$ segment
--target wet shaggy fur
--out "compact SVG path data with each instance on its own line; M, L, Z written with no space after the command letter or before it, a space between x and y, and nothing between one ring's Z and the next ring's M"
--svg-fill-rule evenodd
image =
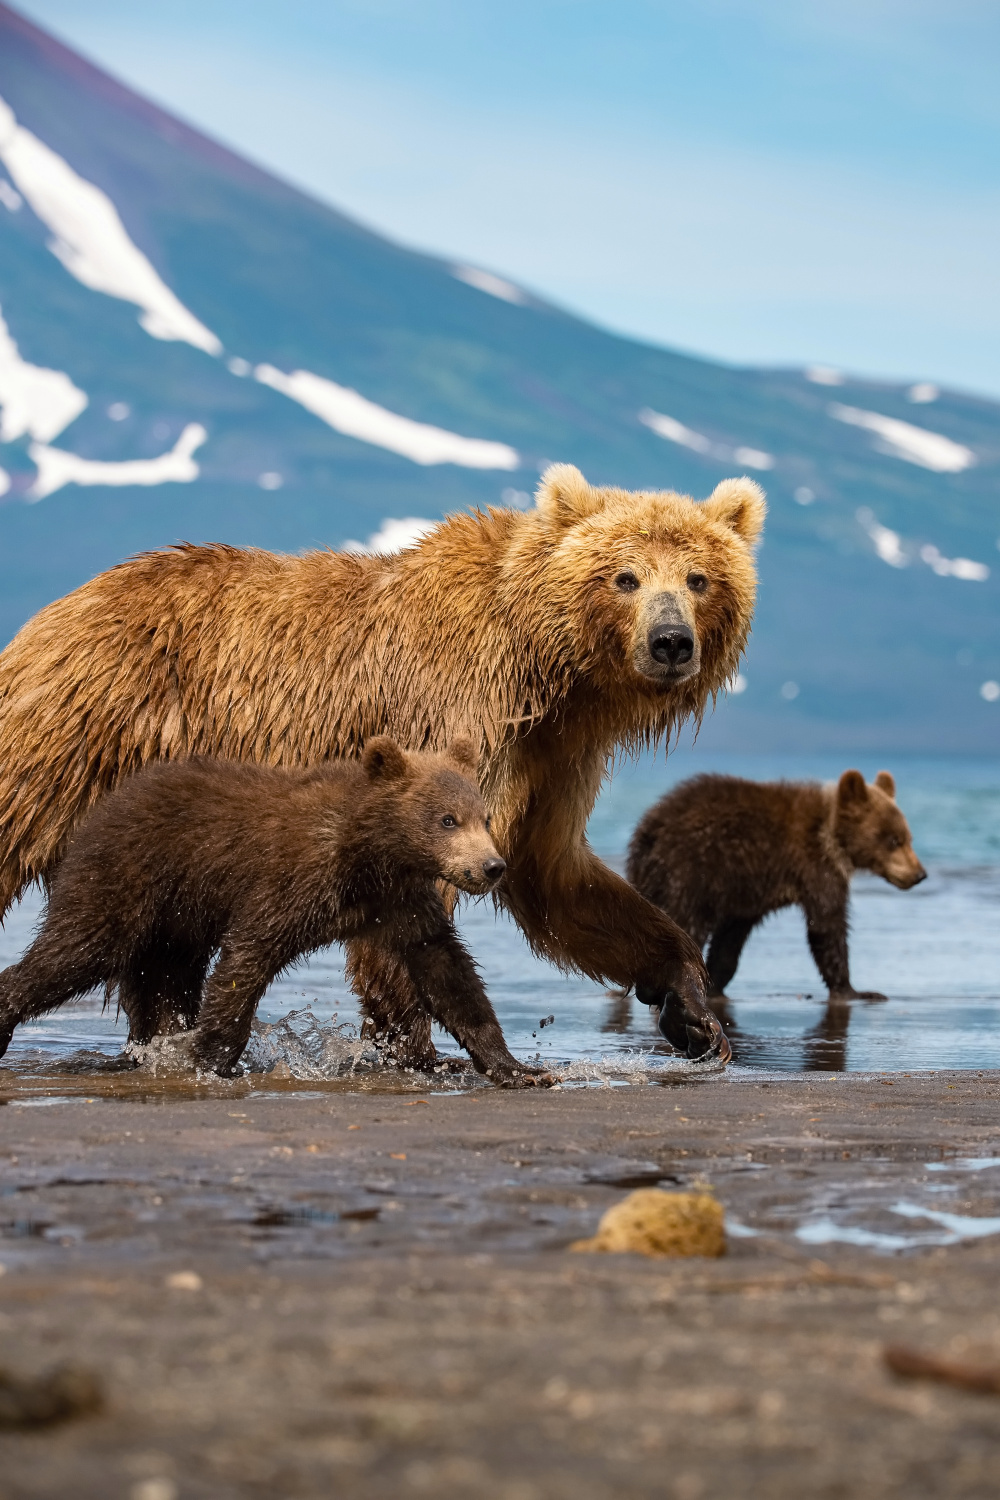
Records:
M486 808L474 782L475 752L469 742L445 755L406 755L389 738L370 739L362 761L296 771L205 759L148 767L105 798L75 832L53 877L44 925L23 959L0 975L0 1056L17 1025L103 983L129 1017L131 1039L145 1043L158 1032L194 1027L190 1048L196 1063L224 1074L232 1071L246 1044L256 1008L269 983L300 956L336 941L363 940L404 973L424 1016L438 1021L468 1050L478 1070L505 1084L533 1081L510 1054L472 962L459 940L435 882L442 879L471 892L490 891L505 869L488 834Z
M848 903L850 878L856 870L870 870L903 890L926 878L913 849L909 827L895 800L895 783L889 772L879 772L873 785L866 785L860 771L848 770L834 788L812 783L759 783L721 775L700 775L677 786L644 815L632 837L627 864L628 878L642 894L668 912L702 947L708 942L707 966L714 994L721 996L736 971L742 949L754 927L771 912L795 904L804 910L810 949L832 998L885 998L876 992L856 992L850 984L848 954Z
M724 481L703 504L677 494L594 488L573 467L559 464L543 475L534 509L452 516L413 548L388 558L319 552L291 557L224 546L187 546L140 556L113 569L37 614L0 656L0 910L56 866L79 819L116 781L150 761L209 753L268 765L305 766L357 755L371 734L389 733L410 749L436 748L467 734L479 748L481 782L508 873L501 896L536 952L602 981L632 987L660 1006L663 1034L694 1053L728 1046L704 1000L707 980L700 953L684 933L596 859L585 842L584 826L615 753L660 740L687 718L697 718L736 671L750 625L756 586L753 550L765 517L762 493L750 479ZM371 1023L407 1049L413 1066L435 1061L431 1038L402 973L359 939L350 947L350 969ZM686 660L658 661L651 650L660 626L687 630L694 646Z

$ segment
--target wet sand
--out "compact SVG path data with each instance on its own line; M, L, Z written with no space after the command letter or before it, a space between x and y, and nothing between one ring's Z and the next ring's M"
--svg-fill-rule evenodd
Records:
M882 1360L886 1344L902 1344L972 1363L1000 1363L997 1269L1000 1220L1000 1074L964 1073L708 1078L683 1084L503 1094L484 1087L435 1094L415 1079L309 1085L267 1077L213 1086L108 1073L27 1079L0 1071L0 1323L3 1366L27 1375L68 1359L99 1371L108 1396L105 1413L44 1430L0 1433L0 1495L144 1500L292 1496L496 1496L506 1500L743 1497L995 1497L1000 1473L1000 1398L892 1375ZM666 1188L711 1184L736 1230L724 1260L671 1262L566 1253L627 1189L660 1183ZM867 1243L828 1242L831 1232Z

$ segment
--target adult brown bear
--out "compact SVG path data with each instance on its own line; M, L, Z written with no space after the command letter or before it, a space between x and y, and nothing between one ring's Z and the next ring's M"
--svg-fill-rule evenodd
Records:
M452 516L412 549L391 557L365 557L324 552L289 557L225 546L183 546L130 559L38 613L0 656L0 911L55 865L76 822L105 790L149 760L205 754L292 766L359 754L369 736L386 733L415 750L471 736L480 750L480 774L498 849L509 865L502 898L537 953L659 1005L663 1035L692 1055L730 1051L718 1022L705 1003L707 976L697 944L595 857L584 840L587 820L613 755L663 739L682 719L698 716L735 671L750 626L756 581L752 551L765 517L764 495L750 479L725 480L701 505L678 494L591 487L573 466L555 465L543 475L534 509ZM430 1019L417 1003L405 974L363 944L353 944L347 960L371 1026L410 1067L434 1063Z

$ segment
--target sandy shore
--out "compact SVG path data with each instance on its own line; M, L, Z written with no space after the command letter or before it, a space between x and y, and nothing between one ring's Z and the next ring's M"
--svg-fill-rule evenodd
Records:
M961 1164L1000 1156L1000 1075L960 1073L705 1080L674 1087L583 1088L536 1094L421 1092L417 1079L394 1091L260 1081L198 1087L128 1076L25 1079L0 1071L0 1226L2 1365L26 1375L69 1359L97 1370L108 1394L104 1413L43 1430L0 1432L0 1495L145 1500L290 1496L496 1496L508 1500L741 1497L995 1497L1000 1473L1000 1397L894 1376L883 1363L884 1346L900 1343L969 1363L1000 1363L996 1235L897 1251L823 1242L824 1223L893 1242L949 1238L948 1224L913 1216L914 1205L964 1220L1000 1215L1000 1171ZM659 1262L565 1252L627 1188L659 1182L665 1187L711 1183L737 1230L722 1261Z

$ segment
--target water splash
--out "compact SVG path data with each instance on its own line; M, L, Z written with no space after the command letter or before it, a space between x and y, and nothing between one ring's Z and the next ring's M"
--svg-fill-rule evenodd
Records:
M575 1059L566 1063L548 1062L553 1072L565 1084L610 1086L627 1084L672 1083L725 1072L727 1065L716 1057L693 1061L679 1056L671 1057L645 1050L636 1050L603 1055L597 1059L585 1058Z
M273 1073L276 1068L287 1076L305 1080L327 1080L352 1076L360 1072L370 1072L382 1066L374 1046L360 1038L356 1026L348 1022L338 1022L336 1012L327 1023L321 1022L308 1007L291 1011L273 1024L255 1021L249 1042L242 1058L242 1065L247 1073Z

